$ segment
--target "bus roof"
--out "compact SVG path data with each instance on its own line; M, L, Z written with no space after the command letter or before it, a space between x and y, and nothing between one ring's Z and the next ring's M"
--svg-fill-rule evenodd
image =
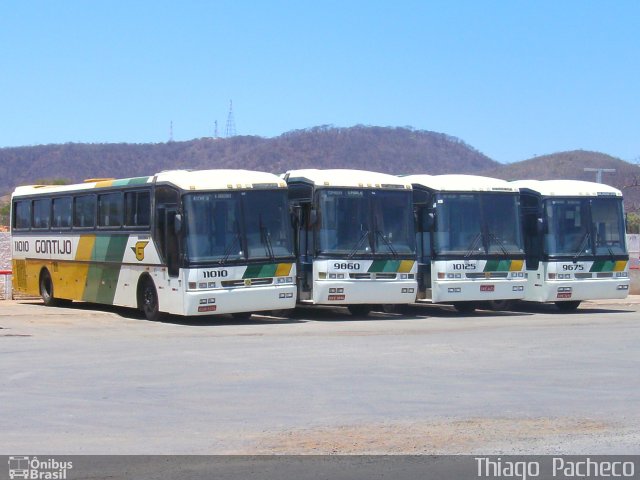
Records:
M615 196L622 197L622 192L611 186L599 183L575 180L517 180L510 183L522 190L525 189L530 190L542 196L552 196L556 197L561 196L565 197L588 196L592 197L603 196Z
M405 180L410 182L415 186L421 186L436 191L475 192L511 192L516 193L520 190L509 182L503 180L490 177L472 175L452 174L446 174L444 175L410 175L402 177Z
M299 182L308 183L320 187L344 187L367 188L411 189L411 184L404 179L388 174L361 170L347 169L302 169L298 170L291 170L285 173L284 178L289 182Z
M83 183L68 185L34 185L17 187L14 192L15 196L39 194L47 194L83 190L89 190L94 188L136 186L154 183L170 183L183 190L217 190L263 188L267 187L278 188L285 188L286 184L282 179L272 173L244 170L218 169L210 170L177 170L163 171L151 176L120 179L91 179Z

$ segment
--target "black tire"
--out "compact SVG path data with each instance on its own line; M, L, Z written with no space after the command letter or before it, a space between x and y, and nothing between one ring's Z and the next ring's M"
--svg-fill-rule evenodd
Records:
M493 300L488 302L488 305L491 310L498 311L502 311L509 310L511 309L513 305L513 301L511 300Z
M460 313L473 313L476 309L477 306L475 302L455 302L453 305L456 310Z
M234 319L239 320L249 320L252 316L252 312L237 312L231 314Z
M270 312L271 316L278 317L289 317L294 311L294 309L280 309L276 310L273 310Z
M39 288L41 297L45 306L57 306L58 303L54 296L54 288L52 279L50 274L48 270L44 269L41 273L39 283Z
M159 321L161 320L166 316L160 312L157 291L153 281L149 278L146 278L142 281L140 293L140 308L148 321Z
M371 305L365 304L357 304L355 305L350 305L349 304L348 309L352 316L361 317L367 316L370 313L371 309Z
M579 306L581 302L582 301L565 301L561 302L555 302L556 307L561 311L564 312L572 312L576 310Z

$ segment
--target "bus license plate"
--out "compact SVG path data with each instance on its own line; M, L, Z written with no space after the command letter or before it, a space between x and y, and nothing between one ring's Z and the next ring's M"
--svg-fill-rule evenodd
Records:
M495 285L480 285L480 291L483 292L491 292L495 291Z

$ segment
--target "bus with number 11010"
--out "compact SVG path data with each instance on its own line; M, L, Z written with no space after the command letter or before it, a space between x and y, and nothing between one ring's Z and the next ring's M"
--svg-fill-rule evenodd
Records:
M46 305L64 305L72 300L139 308L149 320L157 320L168 314L191 316L221 314L248 317L253 312L292 309L296 301L296 268L291 235L286 182L270 173L240 170L162 171L152 176L123 179L91 179L82 184L57 186L37 185L19 187L13 192L11 213L13 283L14 291L41 296Z

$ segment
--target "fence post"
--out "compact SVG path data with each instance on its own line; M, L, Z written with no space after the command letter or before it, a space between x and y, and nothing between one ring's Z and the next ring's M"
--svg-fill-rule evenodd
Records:
M4 275L4 286L5 300L12 300L12 284L11 279L12 271L10 270L0 270L0 275Z

